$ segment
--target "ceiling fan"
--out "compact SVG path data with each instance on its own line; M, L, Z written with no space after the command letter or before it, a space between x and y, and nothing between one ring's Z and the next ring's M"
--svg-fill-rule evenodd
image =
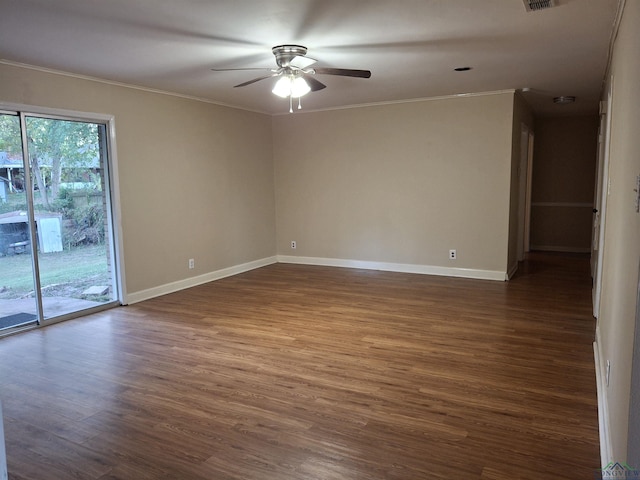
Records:
M327 86L312 76L317 75L332 75L363 78L371 78L371 71L367 70L311 67L318 61L306 56L307 48L300 45L279 45L272 48L272 52L275 57L277 68L245 68L211 69L215 71L264 70L269 70L270 74L258 77L234 86L234 88L243 87L269 78L280 77L271 92L283 98L289 98L290 107L289 111L293 113L292 98L298 98L298 108L301 108L300 98L308 93L323 90Z

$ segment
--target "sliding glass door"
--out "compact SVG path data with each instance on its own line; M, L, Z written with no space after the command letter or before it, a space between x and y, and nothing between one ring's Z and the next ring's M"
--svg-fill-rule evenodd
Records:
M20 328L32 322L46 322L77 315L81 312L117 303L118 290L114 250L106 125L82 120L13 112L7 112L0 117L0 330Z
M38 320L33 269L31 231L27 209L28 201L25 183L22 143L21 138L20 117L16 114L1 114L0 119L0 331L31 324Z

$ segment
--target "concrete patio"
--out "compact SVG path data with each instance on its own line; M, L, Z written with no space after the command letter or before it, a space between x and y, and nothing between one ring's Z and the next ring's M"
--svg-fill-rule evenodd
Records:
M45 319L52 318L94 307L102 305L102 302L61 297L43 297L43 308ZM0 300L0 318L20 313L28 313L36 315L36 306L34 298L22 298L20 299L12 299Z

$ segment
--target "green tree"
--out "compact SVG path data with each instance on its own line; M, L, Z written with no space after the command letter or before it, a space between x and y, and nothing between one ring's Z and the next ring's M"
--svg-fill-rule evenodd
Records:
M99 141L97 125L90 123L33 117L26 117L26 126L29 160L35 181L33 187L37 185L42 203L45 207L50 208L53 201L58 197L62 175L62 168L98 167ZM17 116L7 115L0 115L0 151L5 151L12 154L21 154L21 149L20 125ZM51 173L47 180L47 172Z
M21 148L20 129L19 118L14 115L1 114L0 117L0 152L5 152L12 155L21 155Z
M41 196L44 205L50 207L50 200L47 194L46 184L43 166L50 167L51 201L58 197L63 167L74 168L97 166L96 160L99 155L99 144L97 124L32 117L28 117L26 122L27 128L28 148L31 165Z

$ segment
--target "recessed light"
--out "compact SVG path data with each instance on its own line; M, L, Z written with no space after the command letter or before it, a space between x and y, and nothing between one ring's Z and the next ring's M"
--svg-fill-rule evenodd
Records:
M467 67L458 67L454 68L454 70L460 72L464 71L468 71L472 69L472 67L471 67L465 66Z
M577 97L573 96L559 96L553 98L553 102L556 104L570 104L575 102Z

